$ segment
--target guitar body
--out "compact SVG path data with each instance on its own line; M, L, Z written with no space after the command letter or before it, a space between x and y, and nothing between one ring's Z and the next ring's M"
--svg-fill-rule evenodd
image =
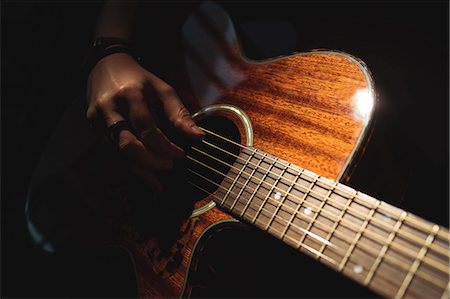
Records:
M241 52L231 22L221 8L211 3L206 3L187 21L183 31L186 44L185 67L171 82L191 110L197 111L210 105L216 105L218 114L227 116L234 121L240 132L243 144L251 145L328 178L343 182L347 181L369 136L372 113L375 104L373 83L369 72L363 62L345 53L321 50L299 53L284 57L279 57L265 61L249 61ZM206 245L212 234L241 224L217 207L210 206L212 195L194 204L200 214L189 218L181 228L181 237L168 257L159 259L154 255L149 258L149 252L155 252L155 241L138 242L128 234L121 238L122 243L134 257L139 291L142 298L190 296L193 286L192 280ZM221 105L237 107L246 114L251 121L253 136L249 137L246 125L228 111L221 111ZM171 265L181 258L181 263L174 269Z
M186 48L183 66L174 75L163 78L172 85L191 111L200 111L199 119L206 118L210 113L225 116L235 124L242 144L252 146L328 178L345 183L351 174L370 134L371 119L375 105L374 87L370 73L363 62L350 55L337 51L318 50L260 61L251 61L242 54L231 21L223 10L213 3L206 2L187 21L183 29ZM132 224L113 221L118 232L113 243L126 248L133 258L135 264L138 293L143 298L191 296L195 283L194 279L208 242L214 233L241 226L240 222L214 205L213 196L198 198L192 216L183 218L177 239L162 249L158 238L147 238L135 230ZM67 150L61 147L46 154L51 160ZM77 146L75 141L65 140L67 149ZM74 163L77 169L85 164ZM34 179L34 185L38 185L40 179ZM45 157L40 165L48 164ZM82 171L82 178L90 171ZM58 147L50 144L49 149Z

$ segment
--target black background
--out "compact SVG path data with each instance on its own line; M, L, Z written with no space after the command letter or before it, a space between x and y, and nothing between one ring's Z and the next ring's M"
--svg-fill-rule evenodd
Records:
M421 216L448 227L448 25L448 2L393 2L366 2L301 2L230 3L226 5L237 24L243 46L248 56L257 59L283 52L283 46L278 47L270 44L262 51L260 45L271 33L261 33L250 39L246 24L262 20L291 22L297 33L296 51L314 48L338 49L353 54L366 62L374 77L379 101L375 117L374 133L365 153L349 184L378 198L395 203ZM90 280L92 289L98 284L111 289L109 295L126 296L130 288L115 286L110 281L132 281L132 275L120 273L120 269L130 271L126 258L115 252L106 254L96 253L75 257L65 265L52 266L50 257L36 250L27 234L23 213L26 191L34 166L52 130L66 107L82 89L81 65L89 46L95 19L102 3L72 2L20 2L2 1L2 36L2 76L1 90L2 150L2 233L2 297L64 296L64 290L75 296L87 295L76 285ZM73 276L61 277L62 269L71 267L76 274L84 270L85 278L71 281ZM104 294L100 291L88 293L92 296Z

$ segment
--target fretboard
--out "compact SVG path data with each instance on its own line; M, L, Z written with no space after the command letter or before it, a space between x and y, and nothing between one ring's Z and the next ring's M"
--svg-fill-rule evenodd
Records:
M381 295L391 298L449 298L449 235L448 230L379 200L373 198L344 185L322 177L256 149L246 147L240 154L216 192L216 202L224 209L243 220L267 232L293 247L313 257L334 269L367 286Z

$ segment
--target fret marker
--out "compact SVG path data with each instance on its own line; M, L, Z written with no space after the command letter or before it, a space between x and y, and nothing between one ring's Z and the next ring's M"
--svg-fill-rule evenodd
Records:
M355 265L354 265L353 269L354 273L358 274L362 272L363 271L363 267L361 265L357 264Z
M391 219L388 215L383 215L383 220L387 222Z
M276 192L274 196L275 200L279 200L281 197L281 193L280 192Z
M306 215L310 215L312 211L310 207L306 207L305 209L304 207L304 212Z

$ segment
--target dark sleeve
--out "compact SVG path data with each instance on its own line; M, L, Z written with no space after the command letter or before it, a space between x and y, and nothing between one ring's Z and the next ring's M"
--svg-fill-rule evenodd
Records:
M177 1L175 2L169 1L167 2L143 2L138 5L133 39L140 55L143 59L144 66L153 72L157 73L175 68L176 67L175 58L180 52L183 46L181 38L181 33L182 25L198 5L201 1Z

